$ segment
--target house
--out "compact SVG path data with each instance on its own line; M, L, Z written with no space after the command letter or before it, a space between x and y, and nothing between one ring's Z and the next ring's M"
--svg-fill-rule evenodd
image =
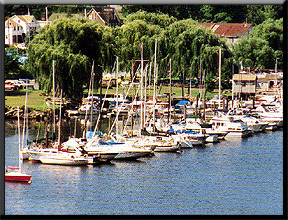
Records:
M228 44L229 45L231 46L233 44L243 37L244 37L248 36L253 27L252 24L244 23L197 23L207 28L213 32L214 33L219 35L221 37L219 38L224 38Z
M119 17L119 16L115 8L113 7L108 6L102 7L104 6L99 6L91 9L87 14L87 19L92 20L94 20L103 25L112 27L121 26L123 22L122 21Z
M10 45L15 45L17 46L25 43L26 37L29 37L31 32L39 32L40 26L36 20L34 16L33 16L29 15L15 15L5 21L5 44Z
M264 72L260 74L257 74L257 88L258 92L274 92L278 89L283 85L283 72L276 72L278 73L272 72L270 73Z
M274 94L278 92L283 86L283 72L266 72L262 71L258 73L254 73L246 72L238 74L234 74L232 80L232 91L233 95L239 95L242 97L247 97L251 95L260 94Z
M121 26L123 22L122 21L119 17L117 11L114 7L106 6L94 6L87 14L86 12L86 8L84 13L73 14L61 13L54 13L49 17L48 22L52 22L59 18L67 17L84 18L91 20L93 20L100 24L104 26L108 26L112 27Z
M232 91L233 95L238 95L246 97L250 95L255 95L256 91L257 81L257 76L254 74L234 74L232 80Z

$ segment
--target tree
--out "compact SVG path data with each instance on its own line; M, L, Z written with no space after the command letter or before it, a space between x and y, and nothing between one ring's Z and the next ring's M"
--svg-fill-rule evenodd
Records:
M283 18L276 20L269 18L262 23L253 28L250 34L250 36L260 38L267 41L269 46L274 50L275 56L276 56L278 60L277 61L278 68L283 68Z
M189 5L127 5L123 6L122 11L124 15L128 15L136 12L140 10L148 12L159 13L163 13L174 17L178 19L178 20L189 19L189 18L200 22L232 22L236 23L240 22L244 22L246 18L247 8L245 5L194 5Z
M253 24L254 26L258 25L262 23L266 20L269 19L273 19L273 20L282 18L283 16L283 6L281 5L247 5L247 13L246 17L248 22Z
M219 48L222 48L222 53L223 77L231 77L232 57L231 52L225 43L226 42L221 41L219 37L204 27L198 25L195 21L189 19L176 22L172 24L166 29L160 42L163 46L165 52L162 55L162 61L166 62L170 57L172 60L172 69L173 77L178 77L182 80L190 76L200 79L200 64L202 67L202 74L205 69L207 79L208 78L213 79L218 76L218 62Z
M158 13L149 13L145 11L140 10L135 13L131 14L128 15L126 19L126 23L129 23L135 20L140 20L144 21L148 24L152 25L156 25L162 28L164 28L176 21L176 18L173 17L166 14Z
M277 50L283 50L283 18L278 20L274 20L270 18L269 18L262 23L255 27L254 27L250 33L250 35L253 37L257 37L266 40L271 48L276 51Z
M11 46L7 48L6 47L4 56L5 70L5 79L12 79L27 78L31 77L25 70L23 65L19 60L20 56L18 55L22 55L25 54L25 50L20 49L13 46Z
M139 60L141 57L141 49L140 44L143 48L144 60L150 60L151 62L154 52L155 38L157 38L160 34L163 29L158 25L153 24L156 23L161 23L162 26L166 22L161 21L162 16L161 15L157 18L155 18L156 14L149 14L140 12L135 15L128 16L127 21L123 26L116 28L115 33L116 37L115 37L117 48L117 53L120 58L120 64L121 68L132 73L132 65L135 60ZM138 18L141 17L141 20Z
M6 52L4 56L5 66L5 79L14 79L18 78L19 73L20 71L20 67L21 63L19 61L19 57L16 55L7 55L7 53Z
M95 61L95 81L99 82L104 68L108 66L111 59L106 57L111 56L111 50L112 46L107 47L107 41L112 40L103 33L105 32L109 33L109 28L101 26L98 23L83 19L69 18L63 18L56 21L42 30L39 34L37 34L31 42L28 49L29 57L27 60L27 68L39 82L41 86L46 92L50 92L52 88L52 63L55 59L55 73L56 83L58 92L63 88L63 96L78 99L82 97L83 91L83 84L88 83L90 78L90 74L93 60Z
M268 42L265 40L259 38L253 37L251 38L246 38L237 42L238 43L233 46L233 53L234 51L235 60L239 63L243 62L242 63L244 67L248 67L252 70L258 69L269 68L271 69L274 68L275 60L275 55L274 50L270 47Z

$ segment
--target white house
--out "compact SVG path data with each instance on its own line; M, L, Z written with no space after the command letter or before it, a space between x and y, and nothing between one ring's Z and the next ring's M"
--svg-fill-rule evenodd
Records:
M34 16L28 15L15 15L5 21L5 44L10 45L16 45L23 44L25 41L26 37L29 37L29 34L34 31L38 33L40 28L40 26L36 20Z

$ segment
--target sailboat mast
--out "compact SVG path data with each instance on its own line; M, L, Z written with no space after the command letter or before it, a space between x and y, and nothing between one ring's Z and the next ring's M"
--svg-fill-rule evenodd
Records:
M118 110L119 112L118 105L118 56L116 56L116 110L117 108L116 116L116 120L115 118L116 122L116 139L118 135L118 114L119 116Z
M92 82L93 78L94 74L93 76L94 70L93 72L94 64L94 59L93 62L92 66L90 79L88 93L88 97L90 97L90 95L92 88ZM82 137L85 138L87 126L88 110L89 110L88 107L86 109L84 122L84 126L83 133ZM86 102L85 105L87 106Z
M26 140L26 144L29 144L27 143L28 139L28 135L29 131L28 126L28 119L29 121L28 112L29 114L28 109L28 88L27 83L28 85L28 79L26 82L26 105L25 103L26 107L26 115L27 113L26 122L26 135L25 140L26 138L25 142Z
M140 102L141 106L140 111L141 109L140 120L140 125L139 130L140 128L140 133L141 135L141 131L143 127L143 43L141 43L141 77L140 82L141 86L140 97Z
M92 80L91 84L92 82L91 89L91 108L90 106L91 114L91 131L92 129L93 121L93 117L94 101L94 95L93 97L94 91L94 75L95 77L94 68L94 61L93 59L92 72Z
M149 94L148 94L150 98L151 93L150 89L151 91L151 78L152 72L151 74L152 70L152 66L153 60L151 63L150 61L148 76L148 80Z
M28 94L27 83L26 85L26 91L25 100L24 115L23 130L22 145L22 150L24 147L24 143L26 139L25 136L25 132L27 128L28 130L28 126L26 129L26 121L28 117L27 116L27 106Z
M143 127L145 126L146 118L146 109L147 93L147 72L148 66L146 66L145 68L144 75L145 73L144 78L144 106L143 121Z
M201 100L202 92L202 62L200 57L199 71L199 89L200 97L199 97Z
M169 109L168 114L169 112L168 122L172 121L171 120L171 104L173 103L171 103L172 87L171 88L172 80L172 60L170 57L169 62L170 66L169 75L170 82L169 85L170 89L169 94Z
M20 113L19 106L17 106L17 110L18 122L18 149L19 153L18 158L19 156L18 160L19 158L18 164L19 162L19 170L21 173L21 138L20 123Z
M60 105L59 120L58 136L58 150L62 149L60 148L61 144L61 123L62 117L61 119L62 111L62 88L61 90L61 94L60 98L61 96L60 100L61 98Z
M55 60L53 60L53 132L55 135L55 126L56 122L55 115Z
M221 46L219 49L219 92L218 97L219 95L218 99L219 97L218 103L219 101L218 109L220 109L221 99L220 94L221 96Z
M154 105L153 112L153 130L155 133L155 114L156 98L156 88L157 72L156 68L157 70L157 57L156 59L157 51L157 37L155 40L155 53L154 57L155 55L154 68L154 90L153 101Z

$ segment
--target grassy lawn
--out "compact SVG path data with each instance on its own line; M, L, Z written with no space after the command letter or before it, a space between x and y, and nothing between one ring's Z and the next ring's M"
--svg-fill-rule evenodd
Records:
M163 86L161 87L162 88L158 87L157 92L157 94L163 94L171 92L169 86ZM172 87L172 92L173 96L182 96L182 87ZM199 92L199 89L197 88L191 88L191 95L192 97L196 97ZM215 91L206 93L206 98L210 99L216 94L218 94L218 92L216 89ZM153 96L153 86L149 87L151 88L148 87L146 92L147 96ZM136 92L137 92L137 88L130 88L129 92L130 96L134 97ZM128 87L126 88L119 86L118 91L120 93L126 93L125 91L129 90L128 89ZM116 87L112 87L114 88L109 88L108 93L109 94L115 94L116 92ZM106 87L102 89L102 94L105 95L106 91ZM184 88L184 94L187 94L188 92L188 88ZM138 91L138 95L140 95L140 91ZM99 93L99 89L96 93L98 94Z
M28 107L34 109L43 111L54 107L52 106L47 106L44 100L46 96L42 95L42 91L40 90L29 90L28 95ZM17 107L17 106L21 107L25 105L25 90L18 90L20 91L6 92L5 93L5 105L7 105L13 107ZM173 87L172 90L173 96L182 96L182 88L180 87ZM157 93L160 94L168 93L169 91L169 86L163 86L162 88L158 87ZM215 94L219 94L217 90L214 90L216 91L206 93L206 98L211 99ZM192 87L191 92L192 97L196 97L199 92L199 88L193 88ZM131 88L129 92L130 96L134 97L137 90L137 88ZM128 89L121 86L120 85L118 89L119 93L126 93ZM112 95L116 93L116 87L113 87L108 90L108 94ZM147 96L153 96L153 87L147 89ZM102 91L103 96L104 96L106 92L106 88L103 88ZM186 87L184 90L184 94L188 93L188 89ZM99 88L95 93L95 94L99 94ZM138 95L140 95L140 91L138 91ZM85 91L84 94L87 94L87 91Z
M31 108L38 110L45 110L52 107L48 107L45 103L45 96L41 95L39 95L43 92L39 90L29 90L28 93L28 97L27 101L28 103L28 107ZM17 91L9 92L5 92L5 105L12 106L10 107L15 107L19 106L20 107L25 106L25 94L26 96L25 90L19 90Z

